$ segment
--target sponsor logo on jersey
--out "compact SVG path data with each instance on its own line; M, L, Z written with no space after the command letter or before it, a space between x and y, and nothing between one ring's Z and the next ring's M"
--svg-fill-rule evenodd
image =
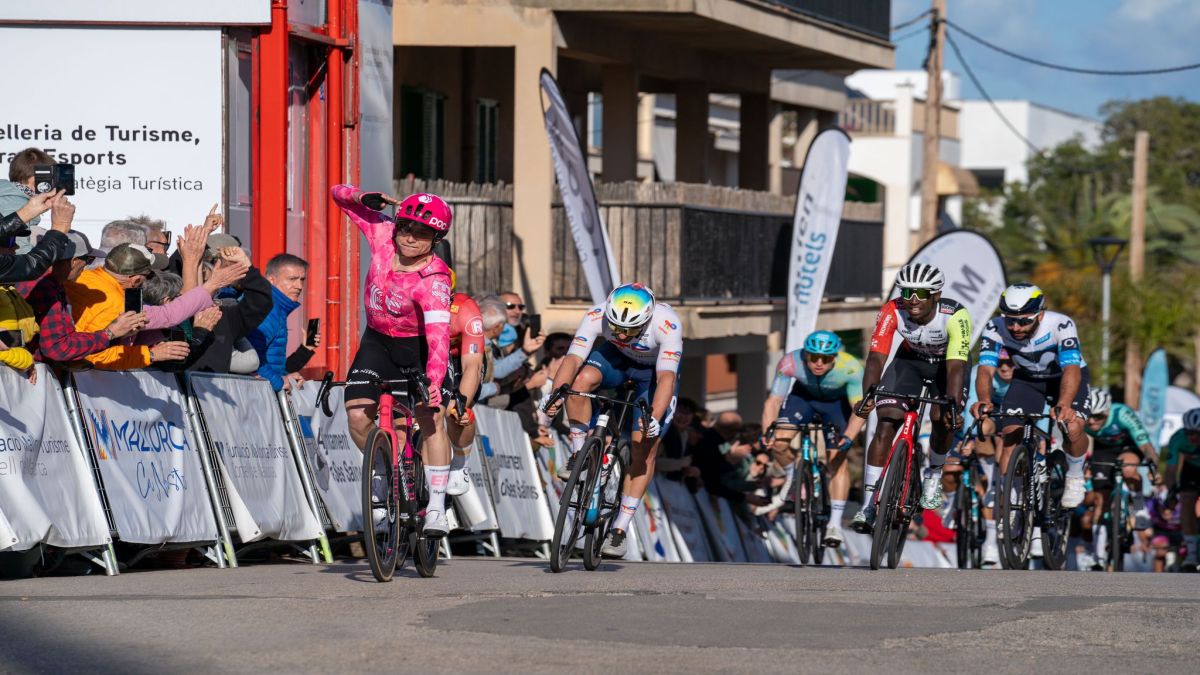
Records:
M475 354L479 353L479 346L476 344L471 344L470 347L470 353Z
M665 335L669 334L672 330L678 330L679 325L674 323L665 318L661 326L660 324L659 330Z
M603 314L603 310L598 308L590 310L586 313L586 317L591 320L594 321L598 320Z
M589 341L586 337L578 335L574 337L573 342L580 345L587 345Z
M1074 338L1066 338L1061 342L1061 346L1063 350L1079 349L1079 343L1078 339Z
M663 351L662 354L663 357L669 360L678 362L681 358L681 352L675 351Z
M939 308L939 313L946 314L950 315L954 314L957 310L954 306L942 305Z
M479 317L469 322L466 331L469 335L475 336L479 336L483 335L483 326L482 321Z
M640 343L635 343L630 345L631 349L638 352L648 352L652 350L650 346Z
M1033 344L1035 345L1039 345L1046 342L1052 338L1052 334L1048 333L1043 336L1036 339Z

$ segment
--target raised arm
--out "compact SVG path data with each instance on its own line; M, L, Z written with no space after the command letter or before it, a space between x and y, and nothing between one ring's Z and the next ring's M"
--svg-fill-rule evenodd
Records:
M380 233L381 225L390 225L391 219L387 214L369 208L362 203L361 199L364 194L369 194L352 185L343 184L334 186L331 190L332 197L337 204L352 220L368 238L372 238Z

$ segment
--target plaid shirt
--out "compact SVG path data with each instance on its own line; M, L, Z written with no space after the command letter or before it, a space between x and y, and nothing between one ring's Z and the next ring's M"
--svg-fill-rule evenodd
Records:
M76 331L65 289L54 276L52 269L37 280L17 283L15 287L31 306L40 325L40 332L35 344L28 347L38 361L70 362L78 360L109 347L109 340L105 331L85 333Z

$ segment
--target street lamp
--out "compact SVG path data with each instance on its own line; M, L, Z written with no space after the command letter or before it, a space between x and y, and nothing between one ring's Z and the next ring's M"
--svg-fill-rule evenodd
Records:
M1103 332L1101 358L1102 362L1101 383L1107 386L1107 379L1110 357L1110 339L1111 335L1110 326L1111 302L1111 276L1121 252L1128 242L1124 239L1113 237L1098 237L1089 239L1088 243L1092 249L1096 263L1102 272L1102 320Z

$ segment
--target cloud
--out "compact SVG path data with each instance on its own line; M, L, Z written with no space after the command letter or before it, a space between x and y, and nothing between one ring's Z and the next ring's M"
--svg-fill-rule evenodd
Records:
M1141 22L1155 22L1169 14L1173 14L1175 9L1186 4L1192 4L1190 0L1122 0L1114 16L1118 18Z

